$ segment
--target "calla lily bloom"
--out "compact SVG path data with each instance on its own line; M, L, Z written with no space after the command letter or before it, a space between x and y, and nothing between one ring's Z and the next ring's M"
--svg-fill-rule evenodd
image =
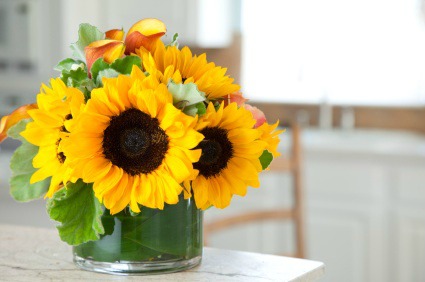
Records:
M124 31L121 29L114 29L110 30L105 33L106 39L116 40L121 41L123 41L124 35Z
M248 104L244 104L243 107L251 112L253 116L256 121L256 123L253 128L257 128L264 124L266 122L266 118L264 113L259 109L256 107L252 106Z
M30 105L25 105L20 107L14 111L9 115L2 118L0 124L0 143L6 139L7 137L7 131L13 126L19 122L20 120L29 118L31 117L27 114L29 110L38 108L36 104L28 104Z
M152 51L158 39L164 35L166 31L166 27L164 23L158 19L148 18L140 21L133 25L128 32L125 41L126 48L125 53L127 55L134 53L136 49L143 47L148 51Z
M122 41L106 39L107 40L101 40L93 42L86 47L85 48L86 59L88 71L90 72L91 66L97 59L102 58L108 63L111 63L117 59L123 56L125 48L125 46Z

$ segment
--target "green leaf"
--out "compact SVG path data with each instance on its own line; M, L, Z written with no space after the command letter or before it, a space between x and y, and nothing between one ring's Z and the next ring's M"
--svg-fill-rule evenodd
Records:
M267 169L272 161L273 160L273 156L268 150L264 150L261 156L260 155L260 160L263 170Z
M86 80L82 81L80 85L78 87L83 93L85 96L85 100L87 103L87 100L91 98L91 92L96 86L93 80L92 80L88 78Z
M96 87L95 83L89 78L87 73L85 69L79 68L75 70L66 71L62 71L61 79L67 86L71 87L75 87L82 91L85 96L86 101L91 98L90 97L90 96L92 89Z
M109 64L102 59L104 58L98 58L93 64L90 71L92 76L92 78L95 82L96 81L100 71L111 68L110 64Z
M98 75L96 80L96 84L99 86L103 86L102 79L104 77L109 78L118 77L119 73L115 70L111 68L106 69L102 70L98 73Z
M89 79L87 73L84 69L80 68L79 68L75 70L66 71L62 71L61 78L62 80L67 86L72 87L76 87L80 86L83 82Z
M213 101L213 104L216 111L218 111L221 106L221 102L219 101Z
M31 144L24 139L20 134L31 120L27 119L28 120L22 120L14 126L9 129L8 134L9 137L19 140L23 143L21 145L14 153L10 162L10 167L12 171L12 176L10 180L10 195L17 201L22 202L26 202L43 197L47 191L50 183L50 178L44 180L30 185L30 179L33 173L38 169L33 168L32 162L33 158L38 154L38 147Z
M63 60L57 64L54 68L54 69L58 71L63 72L63 71L68 72L71 70L75 70L79 68L80 68L84 69L85 67L84 63L81 61L75 60L71 58L66 58L68 59Z
M84 62L86 62L86 58L84 50L84 48L94 41L101 40L105 38L105 33L99 31L96 27L86 23L82 23L84 24L80 24L78 33L79 37L78 41L72 44L71 43L71 48L73 51L73 57Z
M193 83L183 84L181 83L177 84L172 81L168 84L168 90L172 93L173 97L173 103L176 104L182 101L187 101L186 107L192 105L205 101L205 93L202 92L198 90L197 85Z
M25 141L24 137L21 136L20 133L25 130L28 123L32 121L31 119L26 119L19 121L19 122L9 129L7 135L12 138L21 141Z
M101 205L97 198L94 195L92 184L86 184L80 180L75 183L71 183L67 185L67 188L63 188L54 194L52 198L47 201L47 210L50 218L61 223L57 227L61 239L71 245L78 245L89 241L98 240L101 234L105 232L101 219L103 213Z
M142 62L140 57L136 56L128 56L116 60L111 64L111 68L117 71L118 73L127 75L131 73L133 66L134 65L139 66L137 67L141 68Z
M54 69L61 71L61 78L64 83L69 87L75 87L84 93L86 101L90 98L91 91L95 86L94 82L89 78L87 73L85 64L83 62L75 60L69 58L60 62Z
M103 236L109 235L113 235L115 223L114 216L110 215L110 214L109 210L105 208L103 215L101 218L102 222L102 226L104 227L104 232Z
M202 112L202 104L195 107L189 107L206 101L205 93L198 90L197 85L193 83L183 84L181 83L177 84L172 81L170 81L168 85L168 90L172 93L173 99L173 104L187 114L193 116L198 113L198 107Z
M194 116L197 114L200 116L204 115L206 112L206 107L204 102L201 102L194 105L189 106L185 108L184 108L183 112L188 115L193 116Z

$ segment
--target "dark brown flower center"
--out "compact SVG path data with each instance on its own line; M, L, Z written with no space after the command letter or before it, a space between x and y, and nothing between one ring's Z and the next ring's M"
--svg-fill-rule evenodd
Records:
M58 139L56 143L56 150L58 151L57 153L57 158L62 165L65 162L66 158L65 154L63 152L59 152L58 149L59 149L59 145L61 141L61 139ZM69 132L66 128L64 124L59 131L64 132L69 133ZM67 120L73 119L71 114L67 114L64 119Z
M131 128L125 129L122 133L120 137L120 147L122 148L122 152L128 157L133 158L131 157L143 156L150 145L150 140L148 134L144 131L139 128L135 127L136 128Z
M194 168L199 170L201 175L207 178L216 176L220 174L223 169L227 168L228 162L232 158L233 154L233 148L232 144L229 140L227 134L227 130L217 127L207 127L200 131L206 138L195 148L198 149L202 149L202 152L200 160L194 164Z
M62 139L59 138L56 143L56 146L57 158L62 165L65 162L66 158L66 157L63 152L59 152L59 145Z
M115 165L121 168L127 173L131 175L145 174L149 174L160 166L168 149L168 138L164 131L159 126L159 121L155 118L150 117L149 115L137 109L129 109L116 116L111 118L110 124L104 132L103 147L104 156Z
M69 120L73 118L71 114L69 114L65 116L65 121L68 120ZM69 133L69 132L66 128L64 124L61 128L62 133L63 132L65 132Z

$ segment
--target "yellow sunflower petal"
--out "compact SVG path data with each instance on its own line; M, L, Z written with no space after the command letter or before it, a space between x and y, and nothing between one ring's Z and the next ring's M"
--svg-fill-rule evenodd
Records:
M83 172L83 180L89 183L93 182L98 179L103 177L109 172L112 165L113 164L109 161L103 158L99 157L92 159L88 161Z
M104 200L103 202L106 208L117 210L113 208L119 203L122 202L122 196L127 197L127 195L124 195L128 187L132 188L132 182L129 186L128 184L129 180L129 176L128 175L124 173L120 179L120 180L113 189L109 190L104 196ZM130 198L130 193L128 193L128 198ZM126 203L129 204L129 201Z
M183 182L191 173L190 170L191 167L189 167L179 158L171 154L165 157L165 164L167 165L169 173L172 175L175 180L179 183Z
M110 211L112 215L117 213L121 211L130 203L132 187L132 183L131 182L126 185L122 194L120 198L116 201L114 205L110 210Z
M45 196L45 198L49 198L53 197L54 193L58 191L62 182L62 178L60 174L56 174L52 176L48 191Z
M40 181L45 179L51 176L60 168L60 164L59 161L52 161L39 169L32 175L30 179L30 183L33 184Z
M206 206L209 201L208 188L207 190L208 184L207 180L204 177L200 175L194 180L193 180L192 184L195 200L195 202L198 208L202 208Z
M50 128L42 128L33 122L32 122L27 125L26 130L24 130L21 134L28 142L37 146L47 146L52 144L52 141L55 142L59 139L59 130L55 130Z
M39 148L39 152L37 154L33 159L33 166L36 168L40 168L42 167L49 162L56 161L57 161L57 145L55 144L50 144L52 145L44 146Z
M137 213L141 212L141 211L138 204L137 198L137 194L138 194L142 193L141 189L140 176L137 176L133 177L133 183L131 192L130 207L133 212Z
M229 186L229 188L232 194L235 194L241 196L245 196L247 192L247 185L243 180L236 176L231 174L229 170L227 170L223 172L223 178L225 179Z
M109 172L101 179L94 182L93 187L95 194L97 198L102 199L103 195L113 188L115 187L120 180L123 174L123 170L115 166L112 166Z
M232 195L231 194L228 186L221 186L221 183L215 178L210 178L208 182L209 200L215 207L223 209L223 208L227 207L230 203Z
M182 189L181 185L174 179L168 174L162 174L162 175L158 180L162 182L162 187L164 187L163 192L164 190L164 202L168 203L169 204L175 204L179 201L178 196L181 193Z
M155 176L145 175L142 174L140 177L140 184L143 188L142 193L138 193L137 198L138 203L139 203L145 206L153 208L155 207L155 204L149 202L152 192L156 187L156 181L152 182L150 178Z

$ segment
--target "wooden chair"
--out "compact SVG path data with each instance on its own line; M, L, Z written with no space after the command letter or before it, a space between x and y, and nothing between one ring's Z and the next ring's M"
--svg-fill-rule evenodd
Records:
M292 127L292 145L289 157L288 152L284 152L281 156L273 161L270 167L270 171L290 173L293 179L293 206L289 208L282 208L251 212L242 214L219 219L204 225L204 232L205 244L208 245L208 238L214 233L225 229L232 228L238 225L273 220L288 220L293 222L295 234L295 253L288 256L301 258L305 258L305 244L304 246L305 237L303 207L304 198L302 189L301 168L301 156L302 150L300 136L300 128L296 123Z

